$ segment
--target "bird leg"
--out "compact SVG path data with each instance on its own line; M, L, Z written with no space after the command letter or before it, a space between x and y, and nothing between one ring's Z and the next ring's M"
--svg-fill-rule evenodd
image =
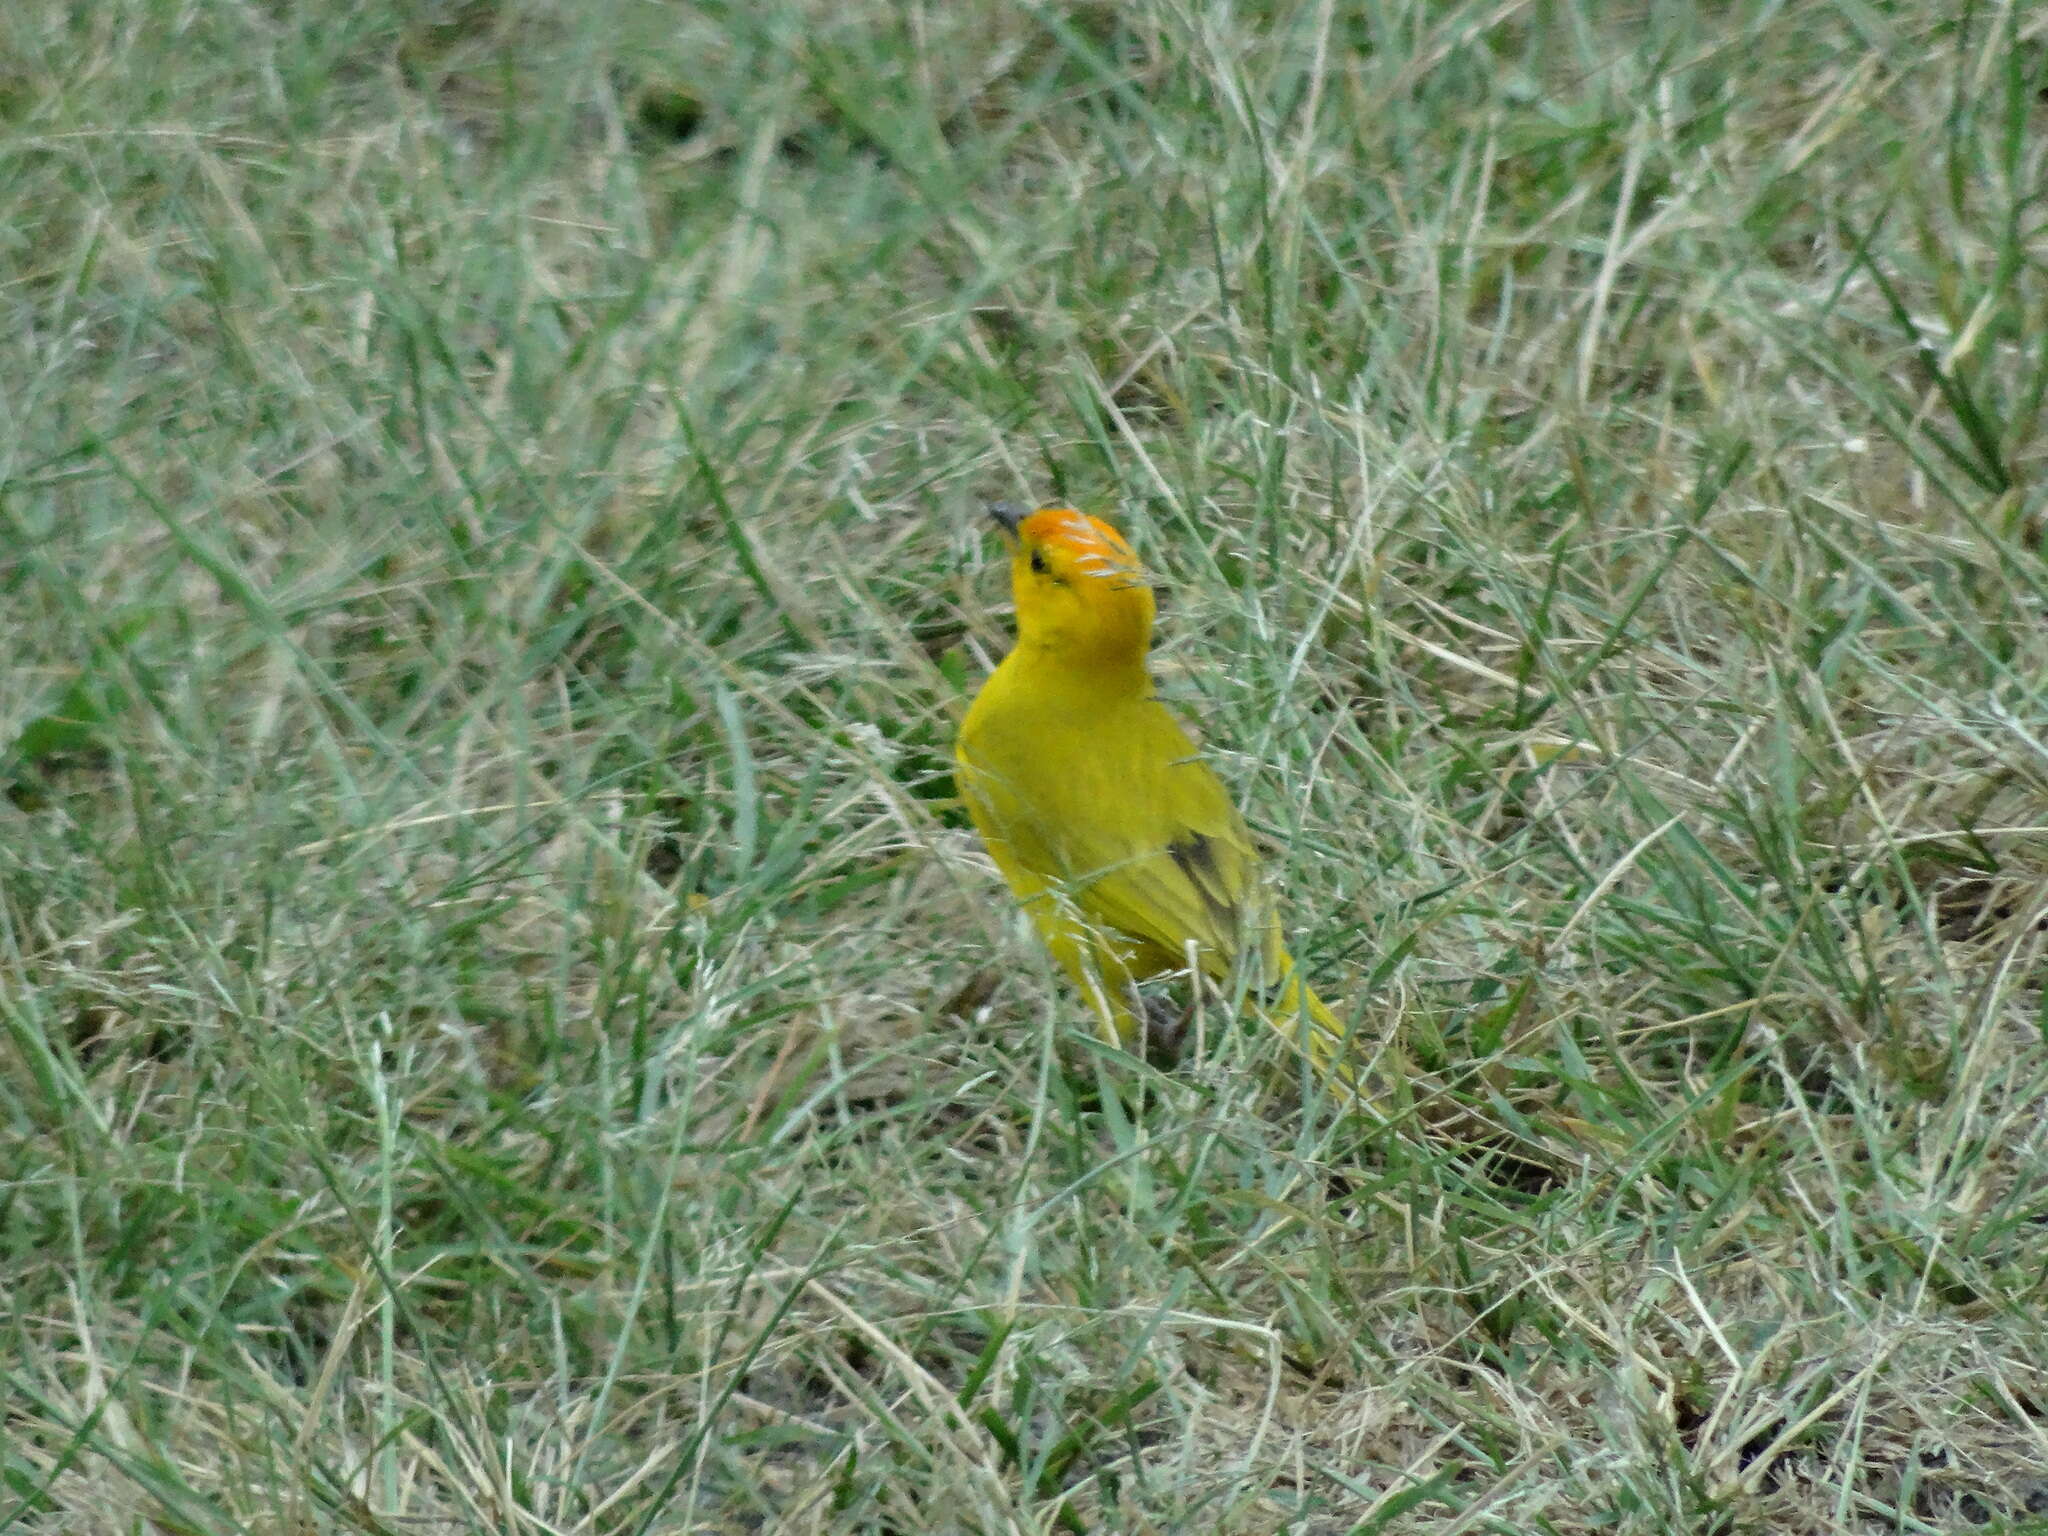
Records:
M1194 1015L1193 1006L1177 1007L1170 998L1144 993L1134 985L1129 990L1131 1011L1140 1024L1145 1059L1152 1064L1166 1069L1176 1065L1184 1049L1189 1025Z

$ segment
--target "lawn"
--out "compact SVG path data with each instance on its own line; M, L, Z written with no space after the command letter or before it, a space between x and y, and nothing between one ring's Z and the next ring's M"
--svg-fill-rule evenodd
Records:
M12 0L0 17L0 1455L0 1528L42 1536L570 1533L1925 1533L2048 1529L2048 10L1992 0L1470 0L920 5ZM977 510L989 498L1071 502L1120 521L1161 586L1157 672L1258 832L1302 963L1355 1035L1368 1112L1331 1102L1277 1037L1205 1001L1191 1052L1167 1068L1113 1050L1035 944L952 796L952 729L1010 633L1002 556Z

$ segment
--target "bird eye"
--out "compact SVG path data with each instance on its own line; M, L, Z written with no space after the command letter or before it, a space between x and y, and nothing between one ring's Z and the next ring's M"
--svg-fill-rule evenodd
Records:
M1037 574L1045 574L1047 568L1041 551L1034 549L1031 554L1030 563L1032 571Z

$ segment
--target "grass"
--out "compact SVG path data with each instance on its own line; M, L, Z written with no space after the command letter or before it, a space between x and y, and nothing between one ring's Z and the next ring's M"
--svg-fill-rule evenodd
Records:
M2048 1530L2048 624L2048 202L2048 27L2025 6L1855 3L703 7L26 0L0 26L0 1225L0 1527L33 1532L1915 1532ZM1120 515L1169 593L1158 667L1270 844L1300 955L1375 1054L1388 1125L1362 1128L1300 1090L1280 1042L1209 1019L1207 1053L1164 1074L1101 1046L1018 922L950 796L951 725L1007 635L1000 574L973 510L990 497L1068 498Z

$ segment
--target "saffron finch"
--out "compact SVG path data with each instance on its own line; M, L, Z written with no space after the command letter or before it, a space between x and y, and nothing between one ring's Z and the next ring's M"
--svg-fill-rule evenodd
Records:
M1146 660L1155 613L1154 594L1128 544L1111 524L1067 507L1022 508L1000 502L987 509L1010 545L1017 643L983 685L962 723L956 746L959 788L981 839L1047 946L1119 1044L1161 1044L1156 1008L1135 987L1146 978L1189 969L1221 982L1238 967L1261 1017L1303 1050L1326 1080L1349 1091L1356 1085L1344 1061L1345 1031L1299 974L1263 888L1251 839L1227 793L1171 711L1158 699Z

